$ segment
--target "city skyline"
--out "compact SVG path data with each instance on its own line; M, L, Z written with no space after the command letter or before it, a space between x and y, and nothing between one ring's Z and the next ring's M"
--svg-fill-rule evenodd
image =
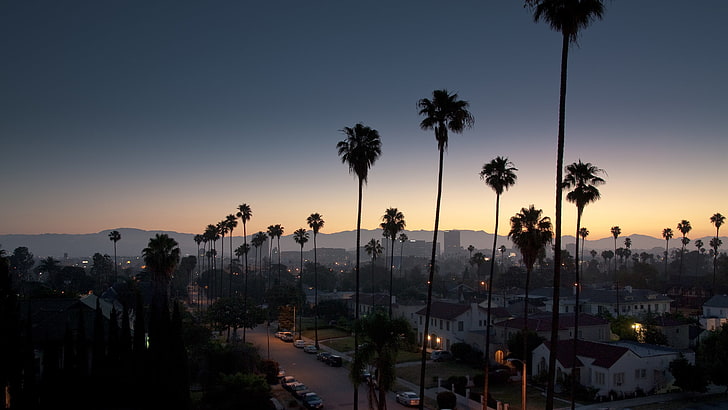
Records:
M89 233L120 227L200 233L247 203L254 213L246 228L248 235L280 223L286 235L306 226L306 217L315 212L322 214L326 233L356 229L357 182L337 155L335 144L346 137L340 130L360 122L380 131L383 154L372 167L363 194L362 228L377 229L386 208L395 207L405 214L406 230L433 230L437 174L437 145L432 131L421 131L415 102L445 88L469 102L475 127L451 136L445 159L440 230L494 231L495 194L478 176L481 166L497 156L508 157L517 169L518 182L501 196L499 235L508 234L508 218L532 203L553 220L560 49L560 35L533 18L521 1L484 2L469 1L445 6L433 1L388 4L294 3L259 4L134 1L116 4L87 1L64 4L49 1L0 4L1 29L7 64L1 68L3 156L0 170L5 177L0 234ZM637 234L659 237L665 227L674 230L682 219L692 222L691 238L716 235L709 217L718 212L728 216L728 195L719 183L726 172L728 56L722 51L728 32L721 19L728 11L726 1L704 1L686 6L676 1L646 1L637 3L607 2L604 18L585 29L570 53L567 93L565 164L583 160L607 171L600 200L585 207L582 225L590 230L589 240L610 237L609 227L618 225L624 237ZM562 235L575 235L576 206L564 200ZM233 235L243 235L240 219Z

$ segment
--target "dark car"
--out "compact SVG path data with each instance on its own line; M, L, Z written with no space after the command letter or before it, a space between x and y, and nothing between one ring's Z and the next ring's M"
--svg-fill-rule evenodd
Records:
M302 401L303 406L307 409L323 409L323 401L317 393L313 392L308 392L303 396Z
M299 382L298 382L291 385L290 388L291 393L298 399L302 399L305 394L310 392L309 388L303 383Z
M331 355L331 353L324 351L320 351L317 355L317 360L321 361L325 363L327 362L328 357L332 356Z
M334 367L340 367L343 365L343 361L341 356L336 355L332 355L328 357L327 362L328 365Z

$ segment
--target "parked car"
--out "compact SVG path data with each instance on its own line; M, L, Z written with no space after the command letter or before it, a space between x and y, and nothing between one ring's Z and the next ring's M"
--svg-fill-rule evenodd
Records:
M296 348L304 348L305 346L305 341L301 339L298 339L293 342L295 343L293 343Z
M317 354L317 360L321 361L325 363L326 363L329 356L331 356L331 353L324 351L322 351Z
M286 372L284 368L280 366L278 372L277 377L279 380L279 381L284 377L286 376Z
M304 383L298 382L291 385L290 388L291 393L298 399L302 399L305 394L311 391L309 389Z
M303 347L304 352L313 354L318 352L318 350L315 345L310 344L312 345L307 345Z
M410 391L405 391L403 392L398 392L396 395L396 401L401 404L408 406L419 406L420 402L420 398L418 394Z
M323 409L323 401L317 393L313 392L308 392L303 396L302 400L303 406L307 409Z
M430 358L434 361L442 361L449 360L453 358L451 353L449 351L445 350L433 350L431 353Z
M281 341L282 340L285 342L292 342L294 341L294 337L292 333L290 332L284 332L281 337Z
M296 383L299 381L292 376L284 376L281 380L281 384L284 389L289 390L290 390L290 385L294 384L292 383Z
M329 355L327 362L326 362L329 366L336 367L340 367L343 365L343 361L341 356L335 355L331 355L330 357Z

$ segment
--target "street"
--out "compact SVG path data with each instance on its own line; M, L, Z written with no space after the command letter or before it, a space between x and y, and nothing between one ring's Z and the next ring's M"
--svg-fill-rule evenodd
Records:
M268 352L270 347L270 358L278 362L281 367L285 369L287 375L291 375L308 386L310 390L319 394L323 398L325 409L353 409L353 387L348 376L348 369L344 367L331 367L317 360L316 354L306 353L302 349L294 347L292 343L284 342L274 336L272 328L267 339L265 325L260 325L255 329L247 331L246 336L247 341L259 347L260 354L264 358L268 358ZM359 390L359 409L369 409L367 396L368 392L368 387L362 384ZM407 408L395 401L395 393L391 392L387 394L387 409ZM243 332L239 331L241 337Z

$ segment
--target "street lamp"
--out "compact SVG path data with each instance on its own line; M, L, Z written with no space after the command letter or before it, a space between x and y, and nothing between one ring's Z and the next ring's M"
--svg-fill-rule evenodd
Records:
M527 401L526 396L527 387L526 382L527 367L525 362L519 359L514 358L510 358L506 361L513 362L519 362L522 364L521 387L521 398L522 404L521 409L526 410Z

